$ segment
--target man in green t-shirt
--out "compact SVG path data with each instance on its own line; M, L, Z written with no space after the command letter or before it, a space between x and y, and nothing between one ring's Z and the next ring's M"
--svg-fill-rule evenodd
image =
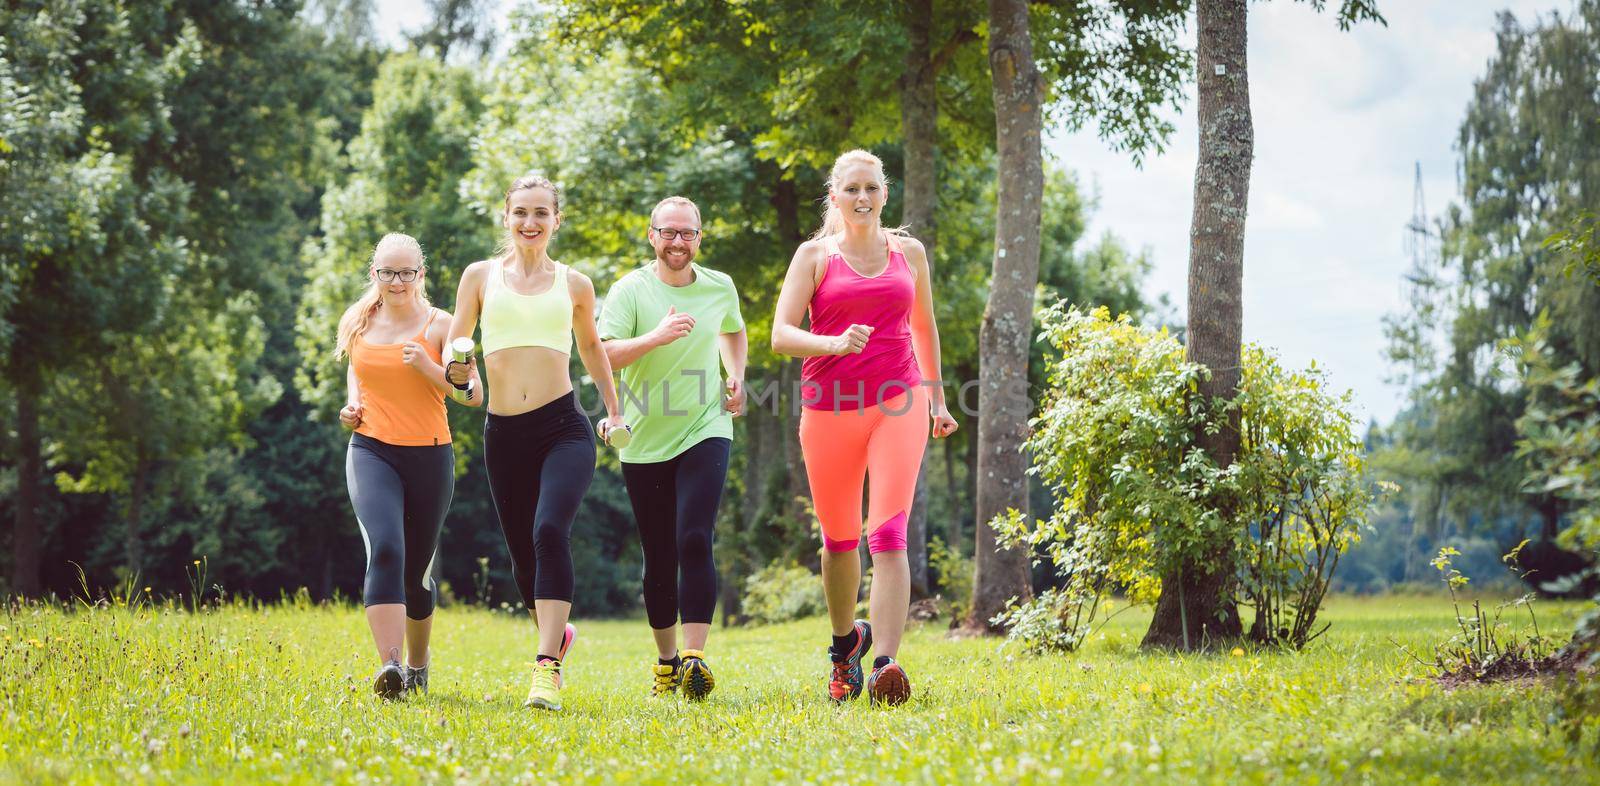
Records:
M659 653L651 693L660 696L681 689L689 699L703 699L715 686L704 652L715 605L717 580L712 553L714 523L726 476L732 433L732 418L743 414L747 339L734 284L728 275L693 264L701 241L699 209L689 199L674 196L662 200L652 212L648 236L656 259L622 277L606 295L600 318L600 334L612 367L620 371L620 399L634 435L619 454L644 556L643 598ZM676 643L680 615L685 646L680 654Z

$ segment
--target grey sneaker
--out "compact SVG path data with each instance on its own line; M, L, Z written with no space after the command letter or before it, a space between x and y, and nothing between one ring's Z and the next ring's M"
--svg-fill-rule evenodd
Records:
M400 698L405 686L405 679L401 664L397 661L387 661L378 671L375 677L373 687L374 693L384 699L392 700Z
M428 676L429 666L414 668L407 665L404 669L404 685L406 692L411 693L419 692L428 693Z

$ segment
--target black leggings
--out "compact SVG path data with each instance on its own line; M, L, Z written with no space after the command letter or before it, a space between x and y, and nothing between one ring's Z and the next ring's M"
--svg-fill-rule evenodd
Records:
M431 573L441 528L453 495L454 461L452 445L396 446L359 434L353 434L347 450L346 470L348 491L368 555L363 591L364 606L405 603L407 617L417 620L429 618L434 610L437 584Z
M573 601L574 573L570 550L570 533L582 498L594 475L596 455L592 426L578 408L575 394L571 392L530 412L507 416L487 414L484 431L484 456L491 493L513 567L517 588L527 609L533 610L535 599Z
M711 623L716 599L717 579L713 557L714 525L727 471L731 440L718 437L705 439L669 461L650 463L622 463L622 471L640 536L644 560L643 588L650 627L663 630L676 624L680 614L684 623Z

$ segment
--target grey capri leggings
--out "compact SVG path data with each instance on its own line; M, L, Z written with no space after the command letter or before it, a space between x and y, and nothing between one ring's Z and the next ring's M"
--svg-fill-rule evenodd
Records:
M452 445L396 446L359 434L353 434L347 452L346 470L348 490L367 553L363 598L364 606L404 603L408 619L427 619L434 611L437 583L431 574L441 528L453 495L454 462Z

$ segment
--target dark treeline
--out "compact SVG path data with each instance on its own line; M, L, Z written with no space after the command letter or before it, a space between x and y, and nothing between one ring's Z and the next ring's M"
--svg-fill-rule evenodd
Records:
M782 88L779 70L713 69L721 99L668 85L639 56L644 42L599 41L572 34L585 9L574 3L563 19L521 9L507 30L489 30L480 4L437 3L438 20L398 50L371 40L369 4L106 2L15 3L0 14L6 44L0 90L17 113L4 116L0 348L5 366L0 486L9 591L71 593L120 585L187 592L194 560L206 558L209 584L268 599L304 586L316 597L359 594L363 552L344 488L343 367L332 358L335 321L360 290L373 244L387 230L418 236L428 256L428 297L450 310L460 270L495 250L502 188L515 176L536 169L564 184L566 220L552 252L607 285L647 256L647 211L662 195L685 194L700 203L708 230L701 262L735 276L751 328L751 380L789 386L799 370L766 352L773 302L791 251L817 224L826 165L847 146L871 146L891 167L891 214L902 210L905 161L892 93L861 92L860 107L876 114L844 120L825 111L850 84L815 83L792 101L817 108L784 117L764 95ZM978 379L977 327L984 307L994 218L993 123L982 47L959 35L941 64L945 131L937 162L935 277L948 380ZM741 419L717 545L726 608L736 611L743 577L776 560L817 561L791 400ZM1090 204L1065 169L1048 166L1039 295L1152 316L1138 291L1149 261L1112 237L1084 238ZM460 474L437 569L455 599L515 600L481 465L481 410L451 410ZM640 558L615 457L606 454L573 535L583 613L619 613L636 606ZM931 451L924 470L919 553L930 535L972 553L976 423L963 416L963 431ZM916 565L919 593L939 591L924 556ZM869 27L851 47L886 37ZM488 59L490 33L505 54ZM903 42L884 55L897 68Z
M934 538L970 559L977 533L980 418L961 412L954 394L986 364L979 341L990 296L999 173L986 20L974 4L923 0L892 4L557 3L519 9L499 28L481 1L430 2L435 18L398 47L372 40L372 3L28 0L0 10L0 494L1 592L68 594L117 586L187 593L196 559L225 591L270 598L305 587L317 598L358 594L363 552L344 487L343 368L332 356L336 319L360 291L373 244L389 230L416 235L428 255L428 296L450 310L460 270L495 251L502 191L514 176L539 170L564 186L566 219L551 253L593 276L600 291L647 257L647 210L669 193L694 198L706 219L702 263L733 275L750 329L752 383L790 390L800 369L767 351L773 305L790 253L818 222L826 166L844 149L866 146L886 160L892 184L888 212L930 247L946 375L961 430L927 451L910 536L915 594L949 591L927 555ZM1498 55L1487 65L1460 128L1461 194L1427 229L1429 254L1409 275L1413 302L1390 322L1394 365L1412 393L1403 415L1368 435L1376 476L1401 484L1335 577L1339 588L1370 592L1433 578L1426 559L1444 543L1463 548L1462 568L1477 580L1506 575L1498 556L1530 537L1526 558L1550 571L1584 562L1573 535L1595 508L1560 449L1594 411L1570 405L1600 373L1600 293L1547 238L1600 212L1600 123L1600 2L1582 0L1570 14L1500 22ZM1049 128L1091 124L1134 157L1163 149L1171 130L1159 110L1182 99L1195 59L1174 42L1191 3L1034 4L1030 22ZM725 611L737 614L744 578L775 562L815 567L817 544L790 400L740 419L716 544ZM1102 304L1146 322L1172 322L1169 306L1140 296L1150 260L1112 236L1085 237L1093 202L1063 165L1045 159L1037 303ZM459 478L436 569L454 599L512 602L514 593L481 466L481 410L452 409ZM640 557L614 454L605 452L573 535L581 613L621 613L636 607ZM1049 346L1033 342L1027 371L1034 393L1043 393ZM1027 498L1036 516L1052 509L1051 493L1034 480Z

